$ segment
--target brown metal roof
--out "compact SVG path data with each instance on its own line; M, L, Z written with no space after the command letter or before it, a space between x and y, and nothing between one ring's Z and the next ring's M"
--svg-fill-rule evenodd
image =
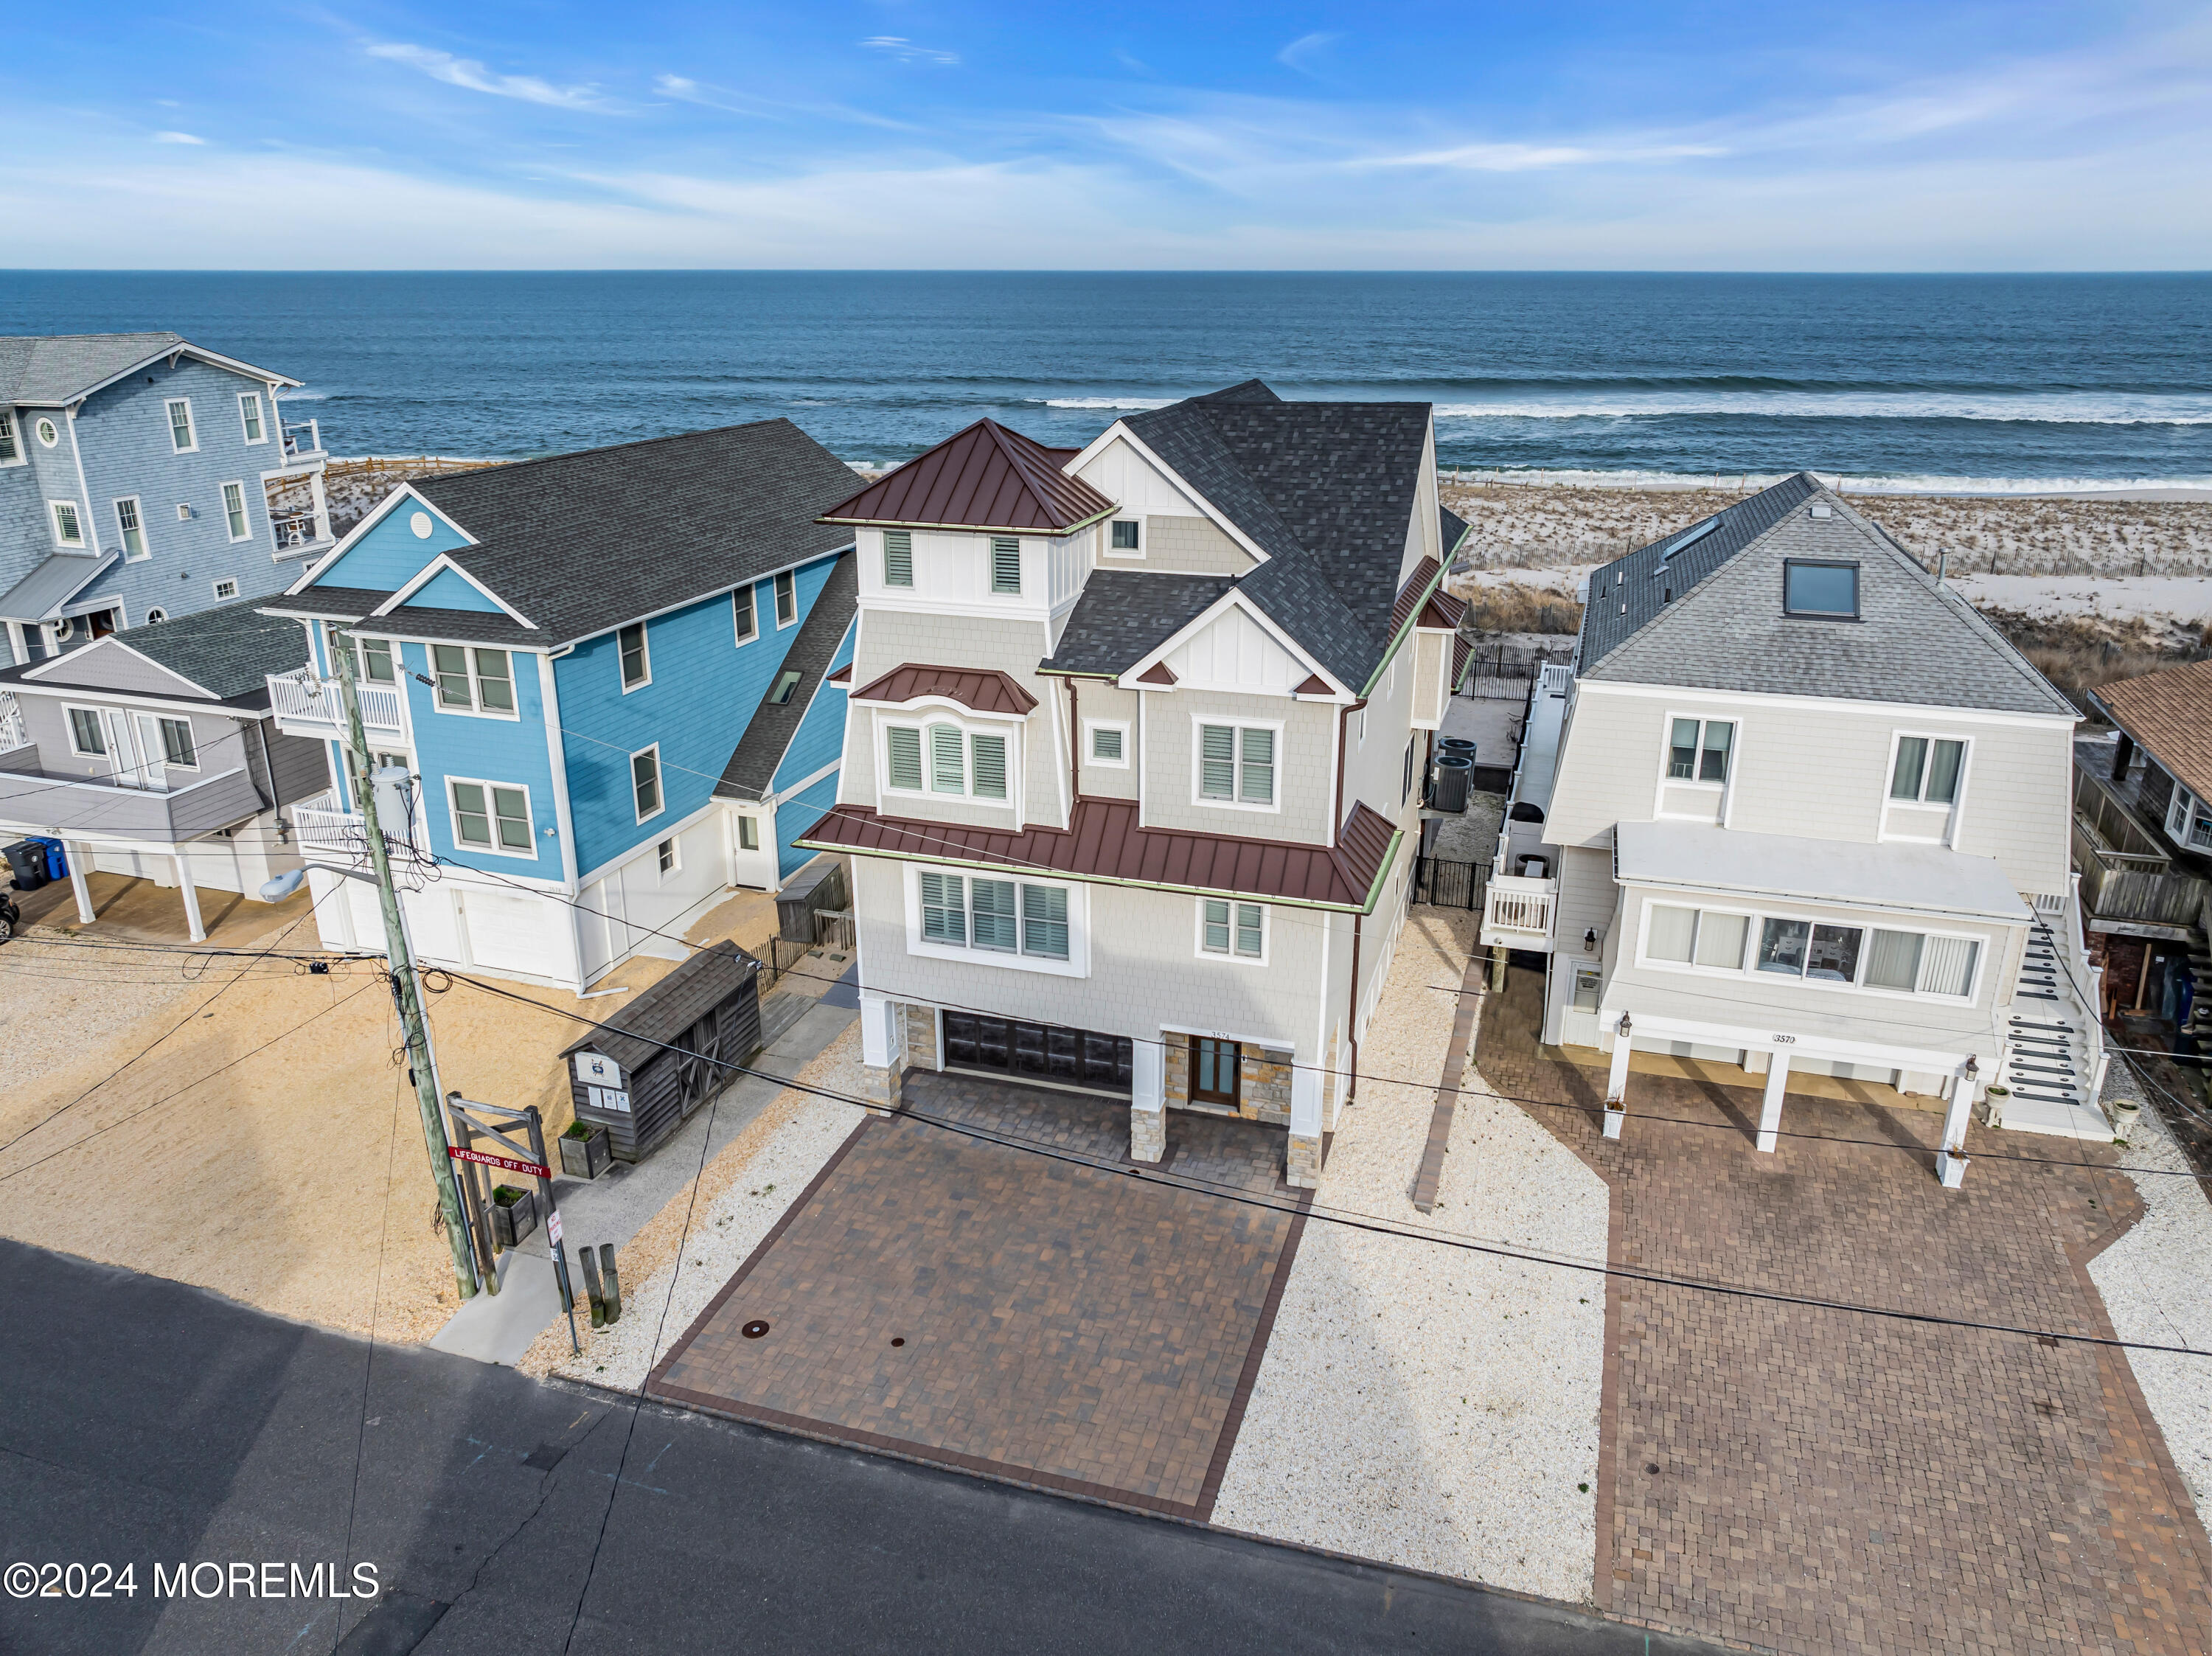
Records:
M1399 830L1364 803L1356 804L1334 847L1139 827L1136 802L1093 798L1077 802L1068 831L1035 827L1019 833L890 817L857 805L838 804L798 843L810 848L976 864L1104 882L1255 897L1366 912Z
M823 515L817 522L994 529L1020 532L1060 533L1112 512L1115 504L1088 484L1060 470L1071 452L1048 448L985 418L917 457Z
M848 663L832 670L828 676L825 682L836 685L849 685L852 678L852 664Z
M1138 682L1170 686L1178 682L1176 676L1164 661L1160 661L1139 676Z
M1389 634L1394 639L1429 594L1430 587L1442 572L1437 560L1424 555L1401 589L1394 604Z
M1329 683L1317 674L1313 674L1296 688L1292 694L1298 696L1327 696L1334 694Z
M2200 798L2212 798L2212 660L2191 663L2146 675L2106 682L2092 691L2090 700L2105 709L2114 722Z
M1468 608L1466 601L1440 589L1432 594L1422 607L1417 624L1419 628L1455 632Z
M921 696L937 695L949 698L976 712L1025 715L1036 707L1036 700L1006 672L999 670L964 669L905 663L851 694L851 701L903 704Z

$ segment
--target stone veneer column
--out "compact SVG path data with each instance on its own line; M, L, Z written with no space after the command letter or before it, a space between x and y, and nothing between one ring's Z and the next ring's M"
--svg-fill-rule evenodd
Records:
M1286 1153L1285 1180L1294 1188L1311 1189L1317 1186L1322 1162L1322 1078L1310 1068L1293 1071L1291 1089L1288 1142Z
M911 1066L935 1071L942 1069L941 1058L938 1049L936 1014L933 1007L908 1002L902 1009L905 1034L906 1062Z
M1189 1100L1190 1038L1185 1034L1170 1032L1162 1037L1163 1053L1164 1063L1164 1101L1167 1108L1188 1108Z
M1164 1046L1141 1039L1133 1043L1130 1123L1130 1157L1133 1162L1157 1162L1164 1158L1166 1149L1164 1077L1167 1066Z

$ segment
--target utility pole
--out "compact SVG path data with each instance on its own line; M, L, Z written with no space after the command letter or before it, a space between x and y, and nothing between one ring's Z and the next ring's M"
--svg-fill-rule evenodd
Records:
M348 755L383 917L392 993L405 1038L410 1071L415 1083L423 1131L461 1298L465 1302L478 1291L469 1233L461 1210L430 1049L429 1032L384 838L380 828L368 743L355 678L355 640L350 634L332 627L327 634L347 723Z

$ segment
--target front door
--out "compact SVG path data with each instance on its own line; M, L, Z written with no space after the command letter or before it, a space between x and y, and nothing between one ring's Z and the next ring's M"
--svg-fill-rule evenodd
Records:
M139 713L135 716L135 731L144 785L149 788L159 790L166 787L166 750L159 720L155 715Z
M1194 1102L1234 1109L1239 1107L1239 1047L1237 1042L1201 1037L1193 1037L1191 1094Z
M119 710L106 709L100 713L114 781L128 787L144 787L159 785L149 782L143 757L138 753L130 714Z

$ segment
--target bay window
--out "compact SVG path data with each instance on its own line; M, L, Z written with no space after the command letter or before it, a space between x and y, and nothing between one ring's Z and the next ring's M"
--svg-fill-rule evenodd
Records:
M2178 844L2197 849L2212 849L2212 811L2195 793L2177 785L2170 800L2166 822L2166 834Z

